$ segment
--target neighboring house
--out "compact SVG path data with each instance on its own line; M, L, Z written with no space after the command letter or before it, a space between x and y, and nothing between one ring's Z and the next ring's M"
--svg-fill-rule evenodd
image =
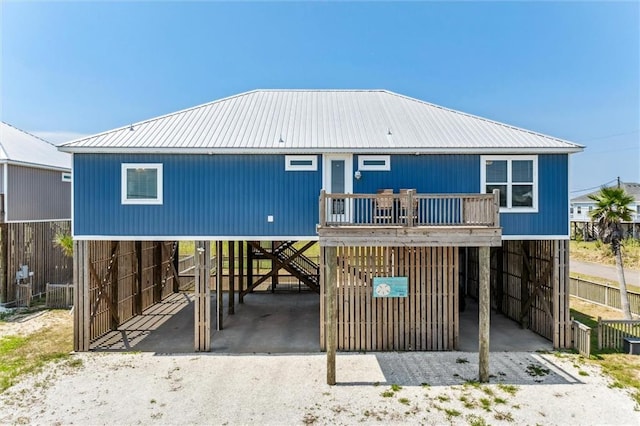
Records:
M54 221L71 219L71 156L57 150L56 146L42 139L2 122L0 130L0 192L3 196L2 211L3 222Z
M596 238L591 220L590 213L597 205L590 197L598 194L599 190L571 199L570 204L570 218L572 230L572 237L579 235L586 240ZM622 226L625 229L626 235L635 238L640 237L640 183L619 182L619 186L625 190L625 192L633 197L635 201L628 206L632 212L632 217L630 222L623 222Z
M553 341L558 348L569 344L568 274L568 156L583 147L563 140L445 108L384 90L256 90L67 143L60 149L73 154L74 192L74 236L83 257L91 256L90 241L195 241L206 252L206 241L319 241L327 272L321 283L321 343L324 348L328 331L338 330L338 350L452 350L458 346L458 302L466 291L486 305L488 253L492 246L492 306ZM93 333L86 318L96 314L87 296L99 286L85 268L76 286L86 296L77 306L75 349L88 351ZM197 317L195 349L209 351L209 318ZM351 312L338 314L338 324L352 323L352 327L339 327L324 305L338 285L337 303ZM208 284L203 278L196 283L197 306L207 306ZM393 282L380 283L383 277L393 277Z
M45 282L71 279L70 261L60 256L59 250L53 247L52 239L56 232L65 230L69 233L71 214L71 155L57 151L56 146L42 139L2 122L0 129L0 203L1 209L0 221L3 225L2 246L0 248L3 266L0 270L0 302L12 302L15 296L14 287L17 269L22 265L26 265L34 274L33 280L35 284L34 292L39 293L43 291Z

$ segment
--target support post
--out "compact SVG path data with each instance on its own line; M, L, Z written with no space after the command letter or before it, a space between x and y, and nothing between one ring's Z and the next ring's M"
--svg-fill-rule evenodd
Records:
M90 256L89 241L82 241L76 240L74 243L74 257L73 261L74 271L74 307L73 311L74 315L74 351L79 352L85 352L90 350L90 290L90 272L89 268L90 262Z
M155 242L154 245L153 257L154 261L154 274L153 293L154 303L159 303L162 299L162 246L161 248L162 242Z
M243 288L244 280L244 250L245 242L240 240L238 247L239 273L239 281L238 279L239 284L238 295L239 303L242 304L244 303L243 299L243 295L244 287Z
M275 259L274 257L271 262L271 267L273 272L272 277L272 281L271 292L274 293L276 288L278 284L278 278L279 268L278 264ZM275 257L275 251L277 246L277 242L272 240L271 245L271 252Z
M252 288L254 280L254 271L253 269L254 265L254 261L253 257L254 255L252 246L247 241L247 289ZM241 296L242 304L244 296Z
M142 261L142 241L135 241L136 271L136 284L134 302L134 314L139 316L142 312L142 276L143 272Z
M197 241L195 244L195 268L194 287L195 285L194 318L195 327L194 334L194 345L195 351L207 352L211 350L210 326L211 320L210 297L210 284L209 284L211 264L210 245L210 241Z
M110 283L111 299L110 310L114 310L116 312L111 312L111 330L117 330L119 325L119 314L118 310L119 300L119 282L118 278L119 274L118 272L119 266L119 242L111 242L111 252L115 254L113 260L110 273Z
M504 297L504 253L503 246L495 247L496 255L497 268L496 275L496 310L499 314L503 312L502 308Z
M223 285L223 268L224 264L223 259L223 241L216 241L216 294L217 330L219 331L223 329L223 293L222 289Z
M324 247L325 270L324 277L325 296L326 316L327 320L325 325L327 360L327 384L332 385L336 385L336 351L337 341L336 337L337 325L336 295L337 261L337 251L336 247Z
M480 271L479 282L479 381L483 383L489 382L489 355L490 333L490 247L479 247L479 267Z
M177 241L173 243L175 244L175 246L173 260L172 258L174 271L176 271L178 275L174 277L173 288L173 292L177 294L180 290L179 265L179 242Z
M233 316L235 309L235 241L228 241L228 265L229 273L228 296L228 313Z
M521 269L520 302L521 304L520 321L521 328L525 329L529 328L530 321L528 312L529 308L527 302L531 296L529 293L529 282L530 278L529 269L530 262L529 257L529 246L528 241L521 241L521 248L522 255L521 264Z

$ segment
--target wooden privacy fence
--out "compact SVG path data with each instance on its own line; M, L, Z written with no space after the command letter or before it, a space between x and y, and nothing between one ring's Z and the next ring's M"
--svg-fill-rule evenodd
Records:
M578 278L570 277L570 294L578 298L597 304L621 310L620 289L607 283L599 283ZM627 291L632 314L640 315L640 293L631 291Z
M78 274L79 279L88 281L77 295L81 304L84 297L88 297L88 306L83 307L83 320L89 323L89 339L93 340L116 328L121 324L177 290L177 274L175 270L173 256L177 256L174 242L92 241L86 243L86 250L81 254L89 259L80 259L87 264ZM89 294L83 294L87 289Z
M0 303L12 303L17 301L19 289L16 284L16 273L22 265L26 265L33 274L33 284L30 290L33 297L46 293L46 282L61 283L71 283L73 279L73 259L67 256L63 252L53 241L58 233L70 234L70 221L48 221L46 222L7 223L0 224Z
M591 328L583 324L576 320L572 320L572 347L578 351L582 355L586 357L590 357L591 347Z
M623 338L630 337L640 338L640 320L605 320L598 317L598 349L605 349L622 350L623 346Z
M552 341L555 348L563 348L571 346L572 327L570 319L569 302L568 241L559 240L503 241L502 247L491 248L491 277L492 307L529 329ZM478 249L467 249L469 267L466 274L467 290L473 296L478 296Z
M336 303L337 311L337 349L347 351L397 350L453 350L457 347L459 331L458 284L458 249L453 247L338 247ZM408 297L373 297L373 277L408 277ZM321 348L326 349L325 280L321 278ZM325 268L320 267L322 275Z

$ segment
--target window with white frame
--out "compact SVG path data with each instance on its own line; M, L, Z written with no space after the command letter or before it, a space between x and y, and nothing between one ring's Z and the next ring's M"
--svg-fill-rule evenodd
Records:
M163 169L162 164L152 163L123 163L121 180L122 190L121 200L122 204L163 204Z
M317 171L317 155L286 155L285 158L285 171Z
M358 155L358 171L390 171L390 155Z
M481 173L482 191L489 194L495 189L500 190L500 203L501 211L526 212L538 211L538 189L537 156L481 156Z
M67 172L62 172L61 175L61 181L69 183L72 182L72 174Z

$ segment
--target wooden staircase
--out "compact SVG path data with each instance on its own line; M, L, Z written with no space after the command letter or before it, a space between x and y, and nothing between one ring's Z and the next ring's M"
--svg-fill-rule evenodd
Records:
M277 269L284 269L316 293L320 291L319 265L303 254L307 250L317 242L313 241L309 242L299 249L294 246L297 241L286 241L278 243L274 242L271 248L264 248L259 241L252 241L248 243L254 259L268 259L274 261ZM263 277L251 286L254 288L273 275L273 270L271 274Z

